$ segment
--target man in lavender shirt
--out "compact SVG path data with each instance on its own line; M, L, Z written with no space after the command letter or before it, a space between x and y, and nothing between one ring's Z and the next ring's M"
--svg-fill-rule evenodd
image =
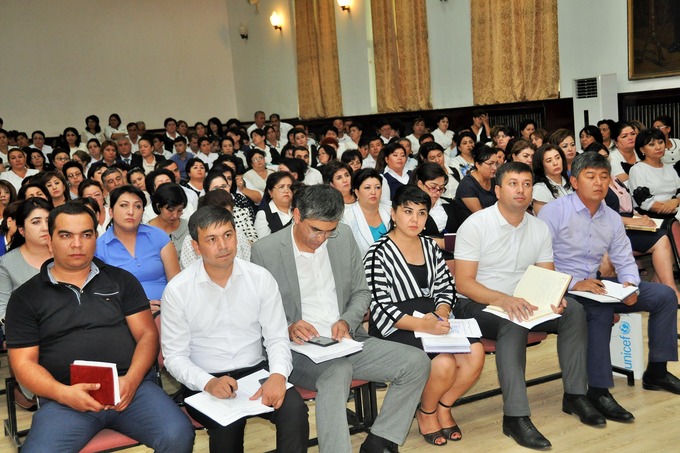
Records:
M598 410L607 418L614 421L631 422L634 416L618 404L608 390L613 384L609 344L614 313L649 312L648 330L649 344L648 366L643 375L643 388L650 390L666 390L680 395L680 380L666 370L667 361L678 361L677 336L677 299L673 290L669 287L659 283L641 282L632 253L632 249L619 215L608 207L603 201L608 189L611 167L607 159L597 153L587 152L576 157L572 164L570 181L576 193L552 201L543 207L538 216L547 223L552 237L554 258L556 270L573 275L570 290L604 294L605 290L597 275L603 256L607 252L616 270L619 282L626 286L635 286L640 289L619 303L601 303L582 297L576 297L586 311L588 323L588 355L587 359L589 386L588 396Z

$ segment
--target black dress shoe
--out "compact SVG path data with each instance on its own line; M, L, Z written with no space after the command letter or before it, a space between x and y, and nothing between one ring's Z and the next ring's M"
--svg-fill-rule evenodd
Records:
M388 440L373 434L374 433L369 433L367 437L360 447L360 453L398 453L399 451L397 444Z
M667 372L665 376L661 378L648 376L646 372L643 375L643 388L647 390L666 390L672 393L676 394L680 394L680 379L679 379L669 372Z
M611 394L607 393L608 394L595 397L588 396L588 398L595 408L607 419L620 422L632 422L634 418L633 414L629 412L619 405Z
M541 434L533 424L529 417L513 417L503 416L503 433L508 436L512 437L519 445L529 448L538 449L542 449L551 447L551 443Z
M577 415L582 423L593 426L602 426L606 424L606 419L593 405L585 395L576 395L569 397L566 394L563 398L563 405L562 409L564 413Z

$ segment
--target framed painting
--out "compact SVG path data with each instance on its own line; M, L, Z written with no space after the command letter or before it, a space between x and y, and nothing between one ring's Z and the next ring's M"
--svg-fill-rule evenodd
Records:
M680 75L680 0L628 0L628 56L629 80L653 78Z

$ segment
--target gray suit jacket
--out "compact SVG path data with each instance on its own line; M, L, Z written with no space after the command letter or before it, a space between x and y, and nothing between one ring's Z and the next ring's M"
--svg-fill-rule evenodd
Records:
M340 222L338 226L339 236L327 240L329 256L336 289L340 318L348 323L353 337L359 339L369 336L361 324L370 304L370 295L365 276L361 255L350 228ZM273 234L259 240L252 246L251 261L269 270L277 281L282 298L287 320L289 325L302 319L300 290L292 242L292 225Z

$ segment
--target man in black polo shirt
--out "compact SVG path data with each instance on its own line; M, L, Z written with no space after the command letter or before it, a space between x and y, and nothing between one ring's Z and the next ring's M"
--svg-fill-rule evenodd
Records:
M18 381L40 397L41 408L35 414L23 451L79 451L100 429L109 428L125 434L158 451L171 452L191 452L195 433L188 419L154 381L149 371L158 354L158 336L144 291L136 278L124 270L109 266L93 258L96 245L97 217L85 206L68 203L51 211L48 222L54 258L44 263L39 274L14 291L7 306L6 331L10 362ZM90 360L116 363L119 375L121 401L115 406L104 406L89 395L88 391L98 389L101 384L89 383L70 385L70 365L75 360Z

